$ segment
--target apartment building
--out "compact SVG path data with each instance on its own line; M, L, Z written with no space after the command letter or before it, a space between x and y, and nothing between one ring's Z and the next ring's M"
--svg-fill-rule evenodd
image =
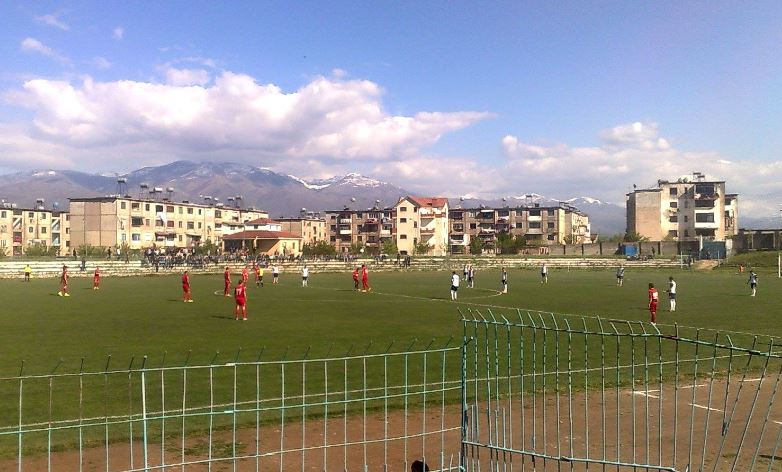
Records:
M522 207L453 209L449 210L450 248L451 253L468 253L471 241L478 238L486 250L497 249L497 239L500 234L508 234L515 237L520 235L533 244L558 244L591 242L591 230L588 216L572 206L562 203L557 206L541 206L537 204Z
M320 242L329 240L326 225L326 220L318 215L312 215L310 216L291 217L277 218L275 219L280 225L282 231L286 231L291 233L296 234L302 238L302 244L313 245Z
M29 247L37 245L56 248L56 255L67 255L70 246L69 235L69 216L67 212L44 208L43 204L37 205L33 208L17 208L11 204L4 204L0 209L0 251L7 256L23 256Z
M348 208L325 212L325 223L328 242L334 246L338 252L348 252L352 244L364 246L370 253L379 253L384 242L393 240L395 233L395 209L374 207L366 210L356 210Z
M655 188L637 189L627 195L626 207L627 217L627 231L652 240L693 240L702 238L707 240L722 241L738 233L738 195L726 193L726 181L708 180L702 173L694 172L691 177L681 178L675 181L659 180Z
M435 197L420 197L408 196L400 199L395 206L396 214L395 218L396 236L396 243L400 253L404 255L420 253L416 249L421 242L429 247L427 255L441 256L449 253L449 225L448 221L449 207L447 198Z
M265 254L271 256L297 256L301 254L302 248L302 237L294 233L282 230L282 223L265 217L248 221L243 224L241 230L230 234L223 234L222 239L222 250L226 252L239 251L244 251L254 254Z
M102 247L113 247L127 243L132 250L153 247L183 248L197 246L208 241L219 246L225 234L231 234L244 229L244 222L260 218L268 218L268 213L259 210L234 208L216 205L209 205L163 200L141 199L129 197L108 196L104 197L70 199L70 239L72 248L87 245Z

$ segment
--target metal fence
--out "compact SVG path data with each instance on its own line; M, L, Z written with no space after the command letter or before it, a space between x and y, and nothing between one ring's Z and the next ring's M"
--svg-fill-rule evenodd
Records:
M471 310L463 315L464 341L456 344L371 348L320 358L287 359L243 361L215 356L207 365L155 365L146 358L117 369L109 358L101 371L53 372L41 375L24 373L0 379L0 470L94 471L276 470L409 471L414 460L425 461L432 470L492 471L633 470L670 471L782 471L782 407L775 401L782 373L779 339L749 334L527 311L499 314Z
M782 470L779 447L782 434L782 408L775 400L782 372L778 339L753 335L624 321L517 311L511 319L488 312L468 312L464 317L465 349L463 353L465 418L462 440L462 468L468 471L557 470L763 471Z

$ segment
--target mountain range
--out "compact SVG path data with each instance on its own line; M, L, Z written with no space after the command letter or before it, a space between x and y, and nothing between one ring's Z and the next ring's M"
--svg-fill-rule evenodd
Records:
M353 208L370 208L378 202L385 207L395 204L399 197L412 193L401 187L355 173L324 179L308 180L266 169L243 164L178 161L164 165L142 168L122 175L125 179L123 187L118 187L118 175L95 174L69 170L46 170L0 175L0 197L24 207L31 207L37 198L44 198L48 207L56 205L65 209L69 197L94 197L121 193L136 197L149 195L146 190L142 191L141 184L147 184L148 188L173 188L172 199L179 201L203 202L205 195L227 203L228 198L241 195L243 205L266 209L272 217L297 215L302 208L314 211L341 209L346 206ZM450 198L450 206L477 207L482 205L497 207L536 203L543 205L557 205L560 201L568 203L589 215L593 232L608 235L623 232L625 225L625 207L588 197L561 199L550 198L537 194L522 194L498 199Z

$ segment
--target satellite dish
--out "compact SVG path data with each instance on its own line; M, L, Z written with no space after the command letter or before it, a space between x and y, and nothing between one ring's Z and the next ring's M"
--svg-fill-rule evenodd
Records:
M356 199L355 197L351 197L350 201L353 202L357 201L356 200Z
M465 199L463 196L458 199L463 202Z

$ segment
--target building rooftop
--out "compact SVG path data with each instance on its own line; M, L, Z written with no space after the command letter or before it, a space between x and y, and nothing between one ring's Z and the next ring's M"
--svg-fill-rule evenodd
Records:
M302 237L291 232L283 231L274 231L252 230L248 230L223 236L224 240L260 239L302 239Z

